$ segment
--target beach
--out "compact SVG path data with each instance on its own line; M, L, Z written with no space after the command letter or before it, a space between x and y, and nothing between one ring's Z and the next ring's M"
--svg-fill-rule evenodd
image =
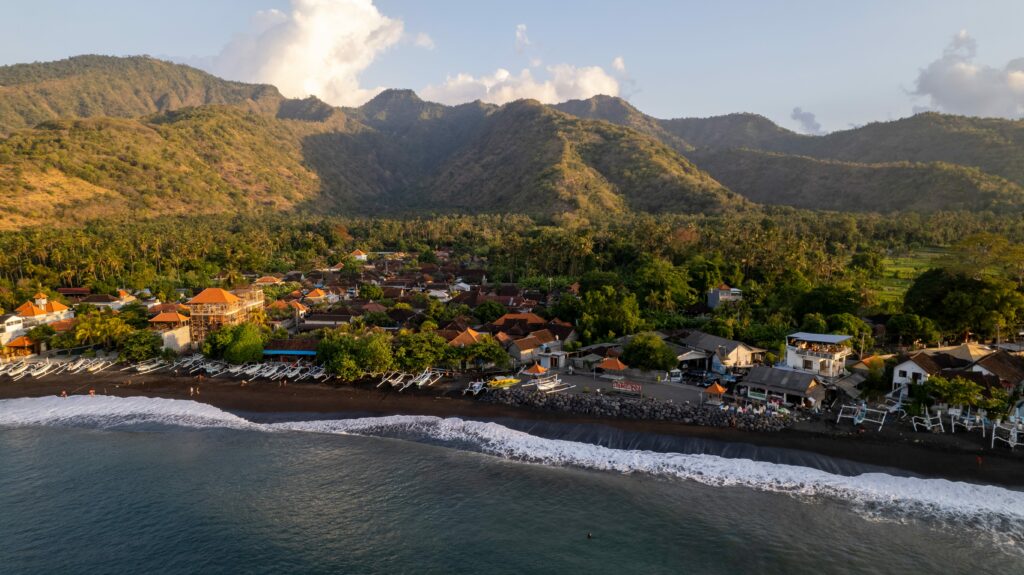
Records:
M830 421L798 422L792 429L771 433L756 433L727 428L693 426L670 422L587 417L571 414L507 407L464 396L460 392L465 383L453 382L426 390L408 390L402 393L376 389L372 384L348 385L302 383L285 385L272 381L247 382L244 386L241 379L194 377L163 372L143 375L127 372L106 372L98 374L66 374L41 380L0 381L0 399L61 395L61 391L77 395L90 393L127 397L139 396L194 400L238 414L275 414L292 419L321 418L331 413L352 416L423 415L490 421L508 419L599 425L635 433L690 437L766 447L794 449L845 460L902 470L920 476L1024 488L1024 454L1004 449L990 449L979 433L937 434L909 432L902 425L859 433L849 424L835 425ZM198 394L190 395L190 388L198 388Z

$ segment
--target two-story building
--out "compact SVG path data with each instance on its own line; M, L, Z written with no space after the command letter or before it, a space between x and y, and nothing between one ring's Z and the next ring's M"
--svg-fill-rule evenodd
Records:
M714 309L725 303L732 302L737 302L743 300L743 293L741 289L731 287L725 284L722 284L717 287L710 289L707 295L707 304L710 309Z
M56 322L74 317L74 312L67 306L58 302L49 300L48 296L40 292L34 295L32 300L26 302L14 310L23 321L23 328L27 330L34 326Z
M262 290L257 288L240 289L230 292L221 288L207 288L189 301L191 337L193 345L200 345L210 332L227 325L237 325L254 319L264 311L264 295Z
M819 334L803 332L798 332L787 336L786 341L786 364L789 368L827 378L836 378L842 376L845 372L845 361L852 351L850 347L844 344L852 338L848 335L834 334Z

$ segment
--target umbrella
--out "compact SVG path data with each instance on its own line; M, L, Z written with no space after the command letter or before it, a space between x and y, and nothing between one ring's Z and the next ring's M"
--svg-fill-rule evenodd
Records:
M617 358L611 357L606 357L595 367L609 371L620 371L624 370L628 367Z
M717 382L716 382L705 390L710 394L720 395L724 394L727 390Z
M524 371L524 373L531 375L541 375L547 372L549 370L538 363L535 363L534 365Z

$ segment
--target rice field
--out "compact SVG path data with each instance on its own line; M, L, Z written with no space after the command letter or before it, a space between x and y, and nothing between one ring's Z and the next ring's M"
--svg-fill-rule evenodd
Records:
M937 264L938 260L945 256L948 250L940 247L926 247L915 249L905 254L897 254L883 259L884 272L882 278L877 283L879 303L901 301L905 293L919 275Z

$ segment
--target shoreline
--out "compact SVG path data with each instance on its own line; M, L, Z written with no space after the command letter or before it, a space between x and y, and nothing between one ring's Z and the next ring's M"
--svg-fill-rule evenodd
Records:
M989 449L978 433L940 434L915 433L893 428L857 434L852 427L836 426L827 422L799 423L791 429L766 434L727 428L693 426L672 422L591 417L548 411L509 407L462 397L451 384L445 389L415 390L402 393L370 387L304 383L280 386L278 382L259 381L242 387L240 380L223 378L205 379L200 383L194 376L160 373L143 375L125 372L106 372L98 374L63 375L58 378L12 382L0 380L0 399L59 395L63 389L70 394L85 395L91 387L97 393L125 397L140 396L195 400L233 413L305 415L356 413L369 416L412 415L470 418L480 420L510 419L573 424L600 425L627 432L698 438L761 447L790 449L885 468L892 468L924 477L1024 488L1024 454L1002 449ZM189 397L189 387L199 385L200 395Z

